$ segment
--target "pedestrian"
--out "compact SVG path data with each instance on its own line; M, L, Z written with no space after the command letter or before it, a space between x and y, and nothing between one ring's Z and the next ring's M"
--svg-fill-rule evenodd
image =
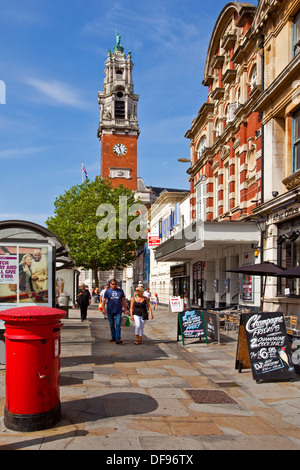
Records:
M99 310L101 307L101 310L104 316L104 319L107 319L107 313L106 308L107 310L107 305L103 307L103 300L105 292L109 289L109 284L106 284L104 288L105 289L102 289L100 293L99 306Z
M144 296L147 297L147 298L150 303L151 294L150 290L148 287L144 293Z
M86 320L87 316L87 309L91 302L91 296L89 291L86 287L85 284L82 284L81 287L78 292L77 296L77 300L81 313L81 320L82 322Z
M144 330L145 322L148 318L148 311L150 315L150 318L153 319L153 316L150 304L147 297L143 295L144 291L142 287L138 286L135 290L135 295L131 301L130 310L131 320L135 322L135 331L136 339L135 344L138 345L142 343L142 338Z
M122 344L121 335L122 306L124 307L125 313L128 312L125 299L124 291L120 288L117 287L117 281L113 278L110 283L110 288L105 291L101 308L105 309L107 303L107 315L110 326L111 336L110 342L116 342L116 344Z
M154 309L155 311L158 307L159 301L159 299L157 294L154 294L154 300L153 298L154 302Z

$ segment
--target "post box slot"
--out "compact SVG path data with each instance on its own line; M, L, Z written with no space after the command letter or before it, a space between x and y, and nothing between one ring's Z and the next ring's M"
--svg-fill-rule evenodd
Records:
M53 330L54 334L55 332L59 332L60 330L60 328L54 328Z
M42 339L41 342L41 344L46 344L47 340L46 339Z

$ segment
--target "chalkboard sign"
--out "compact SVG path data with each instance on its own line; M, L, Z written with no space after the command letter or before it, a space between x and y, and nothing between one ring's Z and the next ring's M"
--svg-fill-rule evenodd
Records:
M204 319L203 318L203 311L196 309L189 309L178 313L178 317L177 340L181 334L183 346L185 344L184 339L191 338L198 338L201 340L202 336L206 338L206 342L208 342Z
M203 313L203 317L206 330L207 337L215 341L219 341L219 326L218 317L216 312L203 310L202 313Z
M238 342L236 368L242 369L251 366L253 377L257 382L282 379L291 379L295 377L295 370L291 358L291 350L287 335L283 314L279 312L262 312L258 313L242 313L241 318ZM240 347L244 342L244 348ZM244 351L247 347L248 351Z

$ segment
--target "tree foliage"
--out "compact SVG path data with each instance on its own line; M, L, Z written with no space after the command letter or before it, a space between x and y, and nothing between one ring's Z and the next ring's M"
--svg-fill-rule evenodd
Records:
M134 198L134 193L122 185L114 189L108 179L104 180L100 177L96 177L95 181L73 186L55 200L54 216L48 218L46 222L47 227L58 236L69 249L71 255L77 266L96 271L101 270L107 270L124 267L135 260L135 251L142 242L142 234L136 224L140 236L134 239L128 235L128 227L133 223L138 222L139 214L137 210L137 203ZM115 226L114 238L109 237L109 230L106 238L100 239L97 233L97 227L99 223L105 226L108 212L102 209L108 206L113 208L112 212L115 216L112 221ZM125 201L127 205L120 205L120 200ZM123 225L122 237L120 237L120 229ZM124 222L127 226L124 232ZM123 236L126 230L126 237Z

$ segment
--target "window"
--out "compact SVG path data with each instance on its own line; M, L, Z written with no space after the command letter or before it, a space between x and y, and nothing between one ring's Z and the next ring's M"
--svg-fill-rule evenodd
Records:
M206 220L206 181L202 180L196 187L196 220Z
M216 137L218 137L221 133L221 121L218 119L216 122Z
M229 104L227 107L227 122L230 122L234 120L236 116L235 116L234 112L235 112L238 106L238 103L232 103L234 104Z
M293 134L292 132L293 138L292 146L293 150L293 169L292 167L293 172L297 171L300 167L300 110L298 110L293 116Z
M230 209L230 168L228 163L225 167L225 176L224 195L224 212L228 212Z
M219 178L218 174L216 174L214 180L214 217L217 218L219 214L218 213L218 202L219 184Z
M255 64L252 70L250 84L250 88L251 92L256 86L257 82L257 68Z
M239 154L236 154L235 163L235 206L239 206L240 204L240 158Z
M198 156L200 157L203 153L206 147L206 136L203 136L200 141L198 148Z
M294 23L293 40L294 50L294 55L295 57L298 53L300 49L300 12L297 12L299 13L295 16Z

